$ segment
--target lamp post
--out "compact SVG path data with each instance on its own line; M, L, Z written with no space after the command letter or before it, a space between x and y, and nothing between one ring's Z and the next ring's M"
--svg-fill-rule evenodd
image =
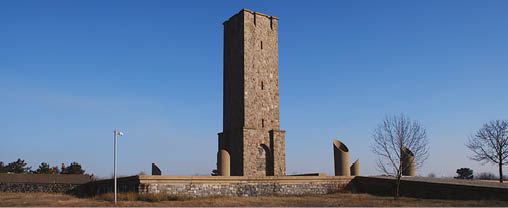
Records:
M123 132L117 131L115 128L114 133L114 198L115 206L117 203L117 136L123 136Z

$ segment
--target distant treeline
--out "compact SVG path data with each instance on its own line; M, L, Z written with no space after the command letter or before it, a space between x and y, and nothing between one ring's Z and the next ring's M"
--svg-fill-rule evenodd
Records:
M475 174L474 177L475 179L486 180L498 180L499 178L499 176L492 173L485 172L481 172L483 173ZM508 178L508 176L504 175L503 174L503 178L506 179Z
M473 174L473 170L469 168L460 168L456 170L457 175L452 178L459 179L468 179L487 180L500 180L499 176L489 172L481 172L477 174ZM436 174L432 173L431 173L427 175L427 177L436 178ZM503 178L507 180L508 176L504 175L503 174ZM443 176L440 178L451 178L449 177Z
M46 174L84 174L85 172L79 163L75 162L70 163L70 165L66 167L63 162L61 169L57 166L50 167L49 163L42 162L36 170L32 170L32 167L28 167L26 162L20 158L17 160L12 162L5 165L4 162L0 161L0 173L13 173Z

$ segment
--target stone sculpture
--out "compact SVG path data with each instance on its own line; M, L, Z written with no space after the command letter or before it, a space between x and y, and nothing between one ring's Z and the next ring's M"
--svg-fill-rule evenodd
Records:
M220 176L230 176L230 155L226 150L222 149L218 152L218 171Z
M414 155L410 150L403 146L401 149L402 170L402 175L407 176L416 176L415 165L414 159Z
M152 163L152 175L161 175L161 170L154 164L156 163Z
M350 160L349 154L349 150L346 145L341 142L337 140L333 140L334 154L334 160L335 172L335 176L350 176L349 160Z
M351 177L352 176L356 176L360 175L360 160L358 159L351 165L350 170Z

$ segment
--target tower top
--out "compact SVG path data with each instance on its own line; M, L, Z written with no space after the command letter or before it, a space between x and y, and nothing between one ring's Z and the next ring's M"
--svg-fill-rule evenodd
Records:
M268 15L263 13L255 12L251 10L247 9L243 8L245 9L240 10L237 14L234 15L224 22L222 23L224 24L228 22L230 20L238 15L239 15L244 12L246 12L257 15L264 16L271 19L275 19L278 20L278 17Z

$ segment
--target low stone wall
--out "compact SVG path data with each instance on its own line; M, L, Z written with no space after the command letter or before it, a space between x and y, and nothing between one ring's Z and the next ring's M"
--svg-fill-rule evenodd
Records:
M58 193L67 193L77 188L81 184L31 184L25 183L27 184L19 183L0 183L0 192L37 192Z
M332 176L268 176L264 177L224 176L154 176L141 175L137 176L129 177L118 179L119 191L133 191L141 193L164 193L194 197L217 196L251 196L274 195L292 195L315 194L325 194L343 191L347 189L353 177ZM95 194L99 194L112 191L112 180L95 181L89 184L95 192Z
M508 200L508 184L495 183L471 180L447 179L419 177L404 177L401 179L400 190L401 197L402 196L421 198L446 199L475 200L484 200L493 199ZM392 196L394 195L395 191L396 182L394 177L373 177L357 176L352 182L352 187L355 192Z
M8 174L2 173L0 176L0 192L44 192L65 193L75 189L79 186L88 182L91 181L91 177L87 175L71 175L49 174Z
M92 181L86 184L81 185L78 189L78 194L85 196L91 196L106 193L110 193L114 191L113 187L114 182L112 178L107 180ZM143 175L138 175L134 176L117 178L118 188L118 192L138 192L140 184L140 178Z
M154 193L165 193L195 197L218 196L247 196L280 195L324 194L347 191L380 195L393 195L395 188L395 181L393 177L358 176L354 177L338 176L276 176L256 177L234 176L160 176L139 175L128 177L118 178L118 191L123 192ZM410 197L425 198L458 199L495 199L508 200L508 184L467 180L429 178L417 177L403 177L401 184L401 195ZM82 175L0 174L0 191L15 192L58 192L63 193L70 192L82 195L92 195L113 192L113 180L90 181L90 176Z
M325 194L337 192L344 189L335 184L283 184L285 185L277 184L243 184L216 185L203 184L183 185L166 185L152 184L144 186L143 184L141 187L141 192L150 193L166 193L176 195L183 195L195 197L218 196L242 196L247 197L269 195L293 195L316 194Z

